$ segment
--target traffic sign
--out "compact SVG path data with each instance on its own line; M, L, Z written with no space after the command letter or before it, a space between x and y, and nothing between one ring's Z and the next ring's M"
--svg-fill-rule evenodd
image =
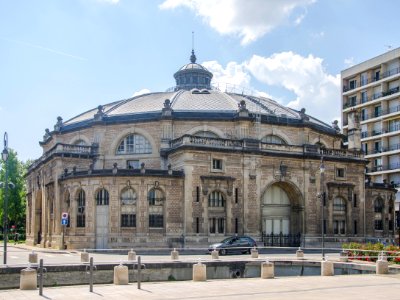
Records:
M68 225L68 219L62 219L61 222L62 225Z
M68 213L66 212L62 212L61 218L64 219L68 219Z

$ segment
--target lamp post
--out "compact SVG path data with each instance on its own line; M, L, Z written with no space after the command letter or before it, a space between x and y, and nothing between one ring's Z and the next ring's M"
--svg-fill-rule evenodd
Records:
M323 156L321 156L320 170L321 188L320 199L321 197L321 232L322 244L321 249L322 253L322 257L323 261L325 258L324 239L324 214L324 208L326 195L325 190L324 184L325 186L324 178L325 180L324 176L325 168L323 160Z
M7 163L9 154L8 151L8 136L6 131L4 134L4 148L2 152L2 160L4 161L5 165L5 180L4 185L5 189L4 196L3 223L3 245L4 249L3 253L4 255L3 260L3 264L6 265L7 263L7 246L8 234L7 229L8 223L7 225L8 218L7 214L8 202L8 167Z

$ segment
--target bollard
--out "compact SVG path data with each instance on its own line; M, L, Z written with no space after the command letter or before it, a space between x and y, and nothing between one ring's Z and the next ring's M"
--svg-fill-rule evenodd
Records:
M94 270L93 261L93 257L90 258L89 275L89 286L90 284L89 291L92 292L93 292L93 268Z
M135 261L136 259L136 252L131 249L128 253L128 261Z
M89 253L85 251L87 250L85 248L83 253L82 251L81 254L81 262L85 263L89 262Z
M302 248L300 246L296 252L296 257L299 259L303 259L304 257L304 251L300 249Z
M193 272L192 277L193 281L206 281L206 265L202 264L200 260L198 263L193 265Z
M381 251L381 253L378 257L378 259L376 263L376 274L388 274L388 264L387 257Z
M321 263L321 276L333 276L334 274L334 267L333 262L325 260L322 260Z
M269 279L274 278L274 264L268 261L261 263L261 278L264 279Z
M137 286L138 289L141 289L141 256L138 256L138 271Z
M259 254L258 249L255 247L251 249L251 258L258 258Z
M212 260L213 259L219 259L219 253L215 248L211 253Z
M179 258L179 253L176 249L175 247L172 252L171 250L171 260L178 260Z
M29 263L36 264L38 263L38 257L37 252L36 254L33 250L31 254L30 252L28 259Z
M37 287L37 271L34 269L30 268L30 265L27 265L29 266L25 269L23 269L21 270L20 279L20 290L35 290Z
M43 267L43 259L40 259L39 268L38 270L39 272L38 276L39 280L39 295L42 296L43 296L43 286L44 276L44 272L47 272L47 269Z
M344 251L340 252L340 256L339 261L344 262L348 262L348 255L347 251L343 250Z
M127 266L122 265L122 261L120 264L120 265L114 267L114 284L117 285L126 285L129 283L128 268Z

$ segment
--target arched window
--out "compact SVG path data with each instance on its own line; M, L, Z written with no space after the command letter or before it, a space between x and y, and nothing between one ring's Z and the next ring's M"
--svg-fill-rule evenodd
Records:
M85 193L83 189L80 189L77 195L77 227L85 227L85 208L86 204L85 197Z
M218 191L214 191L212 192L211 192L208 198L208 206L211 207L224 207L225 205L225 203L224 198L222 193Z
M132 188L128 187L122 190L120 199L121 201L121 227L136 227L136 206L137 194Z
M152 150L150 142L143 136L138 134L132 134L127 136L120 142L120 143L117 149L117 154L141 154L152 153Z
M261 139L261 142L265 143L276 144L287 144L283 139L278 136L274 135L267 135Z
M76 141L75 140L74 145L81 146L85 146L86 144L86 142L84 140L80 139Z
M109 205L109 194L107 190L103 188L99 190L98 191L96 195L96 204L99 205Z
M375 230L383 230L383 219L384 203L382 198L377 198L374 203L375 219L375 223L374 221L375 226Z
M193 134L194 136L203 137L215 138L219 138L220 137L216 134L210 131L199 131Z
M160 189L156 188L152 188L148 193L149 215L149 228L163 228L164 226L164 203L165 199L164 194Z
M333 206L333 210L337 212L342 212L346 211L346 204L345 200L339 197L338 197L334 199Z

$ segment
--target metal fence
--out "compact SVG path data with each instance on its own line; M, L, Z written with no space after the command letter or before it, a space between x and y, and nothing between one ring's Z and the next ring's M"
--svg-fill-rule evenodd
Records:
M301 238L301 234L289 234L285 235L281 233L279 234L266 234L264 231L262 234L262 241L264 244L264 246L268 246L289 247L298 247L300 246Z

